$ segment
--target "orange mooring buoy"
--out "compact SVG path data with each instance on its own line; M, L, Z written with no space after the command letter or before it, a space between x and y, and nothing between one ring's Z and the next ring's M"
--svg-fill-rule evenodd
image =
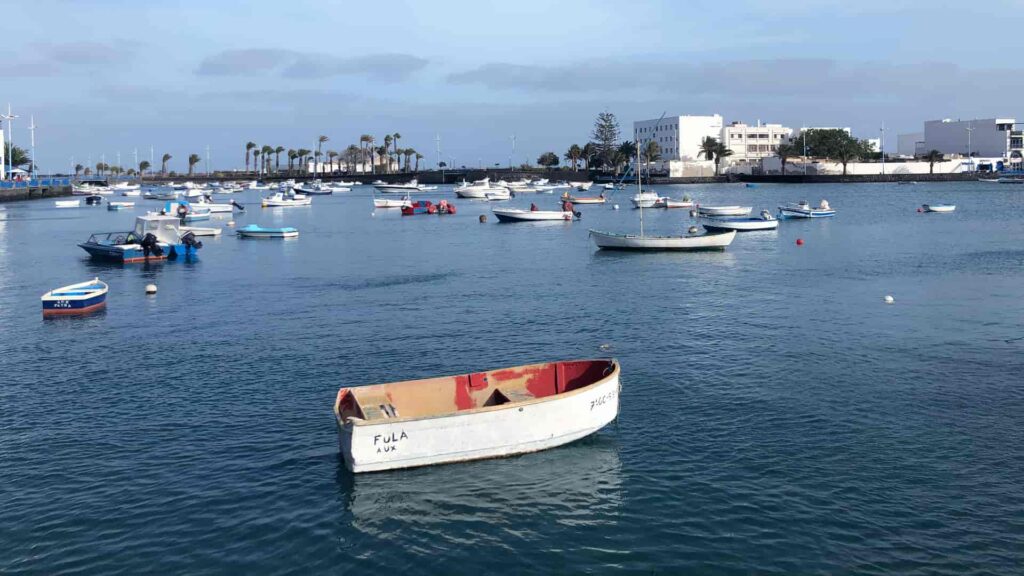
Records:
M800 246L804 245L804 241L802 238L798 238L796 241L796 245Z

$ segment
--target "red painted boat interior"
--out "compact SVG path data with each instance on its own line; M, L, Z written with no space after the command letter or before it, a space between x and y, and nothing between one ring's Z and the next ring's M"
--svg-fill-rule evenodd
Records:
M615 370L615 362L607 359L544 363L461 375L340 389L334 408L339 418L357 417L366 420L427 417L449 414L491 406L523 402L550 397L580 389L599 382Z

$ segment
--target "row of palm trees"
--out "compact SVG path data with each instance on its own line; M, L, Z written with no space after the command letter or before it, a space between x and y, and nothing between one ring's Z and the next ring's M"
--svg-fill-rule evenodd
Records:
M366 171L367 164L371 173L391 173L394 169L402 172L419 171L419 162L425 157L413 148L400 148L398 144L402 134L395 133L384 136L382 145L377 146L375 137L368 134L361 135L358 144L352 144L340 152L329 149L324 151L324 145L331 141L327 135L320 135L317 139L316 151L304 148L288 149L282 146L272 147L268 145L260 146L253 142L247 142L245 146L245 160L246 172L250 171L250 157L252 161L253 171L263 174L281 171L281 155L286 154L288 172L302 167L312 161L315 173L339 171L343 165L348 172Z
M95 163L95 173L92 167L85 166L77 163L74 167L76 178L82 175L89 176L95 174L99 176L107 175L118 176L122 175L143 177L151 168L151 162L144 160L139 162L138 169L132 168L126 168L101 162ZM197 154L192 154L188 157L189 173L190 177L194 172L194 166L201 161L201 157ZM167 164L173 157L170 153L164 153L161 159L161 175L167 175Z

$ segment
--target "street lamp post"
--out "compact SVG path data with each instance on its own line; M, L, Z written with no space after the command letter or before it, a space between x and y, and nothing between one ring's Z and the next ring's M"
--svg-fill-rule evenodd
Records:
M971 140L974 129L973 124L969 123L966 129L968 133L968 149L967 151L970 164L970 170L973 174L974 170L974 165L972 153L972 142Z

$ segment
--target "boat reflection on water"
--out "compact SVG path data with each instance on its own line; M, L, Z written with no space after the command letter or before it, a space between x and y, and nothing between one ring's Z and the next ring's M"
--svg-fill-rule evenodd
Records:
M348 472L340 453L338 457L338 482L346 512L351 512L351 525L359 533L372 537L393 537L406 541L406 549L427 552L445 547L452 537L464 537L466 532L481 528L480 538L494 537L494 530L482 530L484 526L512 525L535 530L554 539L566 526L597 525L613 521L619 516L623 499L622 476L618 445L612 429L563 447L514 457L358 475Z

